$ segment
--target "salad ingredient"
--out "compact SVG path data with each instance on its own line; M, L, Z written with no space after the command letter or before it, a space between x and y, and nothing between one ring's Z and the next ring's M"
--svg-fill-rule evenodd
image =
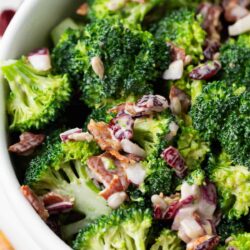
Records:
M123 139L121 142L121 146L124 152L128 153L133 154L142 158L144 158L146 155L145 151L136 144L131 142L131 141L127 139Z
M159 234L161 235L157 238L155 244L151 246L150 250L158 250L162 249L167 250L182 250L184 249L182 245L180 240L175 233L170 230L166 229L165 229Z
M3 35L11 20L15 14L15 11L10 9L9 9L2 11L0 14L0 37L3 36Z
M143 183L146 176L146 172L143 167L140 163L136 163L136 164L131 165L127 167L125 171L126 171L127 176L130 181L136 185L139 185Z
M100 57L98 56L94 56L96 57L91 58L91 63L93 71L98 75L101 80L104 78L104 74L105 70L103 63Z
M98 20L86 26L83 31L77 30L78 31L69 30L63 34L62 38L53 51L53 59L56 71L60 73L68 73L73 82L78 82L83 94L82 98L89 107L98 107L106 103L111 99L118 99L122 97L131 95L140 96L144 94L152 92L152 88L151 81L160 76L164 70L168 67L170 59L170 48L162 41L158 41L149 32L131 29L124 26L121 21L114 19L108 19L104 20ZM93 57L98 55L101 59L105 69L105 75L103 79L100 79L93 70L90 62Z
M22 186L21 187L21 192L22 192L24 196L32 206L41 218L45 221L48 219L49 215L49 214L47 210L44 205L43 201L31 190L29 186L25 185L24 185Z
M64 142L68 140L69 140L69 136L77 133L81 133L82 131L82 129L78 128L73 128L75 129L71 129L64 132L60 134L61 141Z
M232 25L228 27L228 31L230 36L234 36L239 35L246 32L250 30L250 26L249 24L250 20L250 16L249 14L244 17L243 17L237 21L237 22Z
M170 64L168 69L164 71L163 75L163 79L168 80L176 80L181 79L183 74L184 68L184 64L182 60L177 60L175 61Z
M165 40L167 42L171 42L176 46L185 50L186 55L190 55L194 61L196 61L203 58L203 51L202 46L204 45L206 33L201 27L202 21L201 16L197 16L197 20L196 17L195 12L191 10L187 10L185 7L180 9L171 11L166 15L166 17L159 21L159 23L153 26L152 31L155 34L156 38ZM182 38L185 37L185 39Z
M65 106L69 101L71 94L71 89L66 75L55 76L49 75L42 75L29 66L24 58L19 60L6 62L2 67L2 73L7 80L11 90L8 99L7 107L9 115L11 116L11 122L10 129L23 132L30 129L41 129L50 123L54 121Z
M51 69L52 68L51 63L50 54L48 48L42 48L40 49L39 49L30 53L27 57L27 58L29 62L34 68L35 69L39 71L47 71Z
M206 236L203 236L190 242L187 246L187 250L197 250L201 249L208 250L212 250L216 249L216 248L219 243L219 237L214 235L215 236L208 235L204 235Z
M88 4L86 3L85 3L81 5L80 6L76 11L77 14L81 16L86 16L88 14L89 8Z
M152 223L152 219L151 214L149 210L142 210L134 208L124 210L120 209L113 211L110 215L104 216L98 219L79 232L73 246L75 250L82 249L95 250L112 249L110 248L118 249L122 247L129 249L146 250L146 244L145 240L147 236L150 227Z
M53 214L58 214L67 213L73 209L73 206L72 202L67 201L63 201L61 202L60 202L46 206L46 208L48 211L50 215Z
M107 201L109 206L113 209L117 209L127 198L127 194L124 192L119 192L115 193L109 197Z
M27 156L32 154L36 148L42 144L45 139L45 135L43 134L34 134L30 132L25 132L21 134L19 138L20 140L19 142L14 144L9 147L9 151L18 155Z

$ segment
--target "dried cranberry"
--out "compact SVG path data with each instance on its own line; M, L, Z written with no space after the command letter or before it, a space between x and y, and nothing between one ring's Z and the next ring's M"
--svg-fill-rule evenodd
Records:
M200 65L194 69L192 70L194 71L190 72L189 77L193 79L200 80L208 80L216 75L221 68L221 64L217 61L210 61L208 62Z
M171 146L166 149L165 149L161 155L161 156L166 162L170 167L174 168L175 171L178 177L182 178L184 177L186 173L187 167L184 160L177 149Z
M216 41L212 41L207 39L206 42L206 43L203 53L206 59L211 60L212 60L215 54L215 53L219 51L220 44Z
M154 217L154 219L159 220L163 219L163 213L160 207L159 206L155 206L157 207L154 207L153 213Z
M11 20L15 14L15 11L13 10L4 10L0 15L0 36L4 36L3 35Z
M133 136L133 131L134 121L132 117L130 115L126 114L122 114L117 117L111 120L109 125L112 130L115 137L119 140L127 139L131 139Z

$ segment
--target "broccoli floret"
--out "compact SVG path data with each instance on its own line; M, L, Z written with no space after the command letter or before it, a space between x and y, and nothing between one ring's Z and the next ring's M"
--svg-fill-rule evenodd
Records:
M241 94L244 93L245 89L244 87L239 87L233 86L229 87L226 82L222 81L217 81L210 83L204 87L202 92L197 98L194 104L191 109L190 113L193 121L194 128L201 132L203 137L207 140L217 138L219 133L220 133L225 119L232 110L237 107Z
M155 244L149 249L152 250L183 250L184 248L181 243L181 241L176 234L172 231L168 229L164 229L156 240Z
M214 158L210 159L209 168L209 176L211 181L214 182L217 188L219 196L219 203L222 210L224 214L226 214L229 219L235 218L238 219L243 216L248 214L250 205L250 173L247 167L238 165L234 166L231 162L230 158L223 152L218 158L219 159Z
M250 47L248 42L250 38L250 34L244 34L246 35L239 36L238 40L234 40L232 39L227 43L221 47L220 54L220 61L222 65L222 78L226 80L229 83L237 83L244 84L249 86L250 76Z
M10 92L7 103L7 109L11 119L10 129L18 131L26 131L30 129L42 129L48 124L54 121L59 114L59 113L66 105L69 102L71 94L71 88L68 79L66 75L60 76L53 76L43 72L38 72L27 63L25 58L18 60L9 61L1 67L3 75L7 80L10 88Z
M100 19L104 19L110 17L110 16L114 16L122 20L130 25L134 25L139 24L143 21L145 16L149 12L154 8L161 5L166 1L164 0L149 0L142 3L136 2L137 1L115 0L89 0L88 2L90 7L90 11L88 15L88 17L92 20Z
M205 158L208 152L210 152L209 143L204 141L201 137L199 133L196 129L194 129L192 125L188 126L185 126L181 127L181 132L177 141L178 149L180 153L184 159L189 169L189 170L193 170L201 168L201 165Z
M195 185L202 186L205 182L206 177L205 172L205 171L201 169L197 169L193 171L187 176L186 181L187 181L189 185Z
M203 58L203 50L202 48L204 44L206 35L205 31L201 28L202 20L201 16L196 16L195 11L189 10L185 8L180 9L172 11L168 13L166 17L157 24L152 27L152 31L155 35L155 37L159 39L163 39L168 42L171 42L177 46L181 48L185 49L187 55L192 56L193 61L196 62Z
M174 119L171 115L169 111L165 111L152 117L145 117L139 118L135 120L134 129L134 133L133 140L137 143L145 150L147 155L151 155L158 156L165 149L166 139L166 135L170 132L169 127L170 122Z
M86 26L83 31L69 31L72 33L76 32L73 38L80 33L79 39L64 39L68 35L63 35L62 39L54 50L53 57L55 66L58 72L68 72L70 76L74 75L74 79L79 79L78 83L83 94L82 98L89 107L98 107L106 103L111 99L123 99L130 95L140 96L152 92L152 86L151 82L157 79L168 66L170 61L169 48L163 41L157 41L150 32L136 30L127 28L118 20L114 19L108 19L106 20L98 20ZM97 57L102 61L104 68L104 78L97 75L92 68L91 61L93 57Z
M220 222L220 223L216 229L217 234L220 236L220 241L222 244L226 242L224 241L233 234L239 234L244 232L245 231L244 224L242 221L233 219L234 220L229 220L228 218L224 217Z
M250 92L244 92L240 99L240 104L239 108L230 114L228 118L227 118L219 136L221 144L226 152L232 157L233 161L237 164L244 165L250 168L250 160L249 156L250 148L250 139L249 141L250 135Z
M141 188L146 195L151 196L155 194L158 194L163 193L164 195L168 195L171 194L172 190L173 171L170 169L162 158L153 156L149 156L143 163L144 166L147 171L147 176Z
M94 222L90 224L84 229L80 231L74 243L73 249L77 250L96 250L111 249L144 250L146 249L146 243L145 243L148 231L152 223L152 216L150 210L142 210L134 208L129 209L120 209L113 211L110 215L104 216Z
M227 248L221 248L226 250L233 249L246 250L250 249L250 233L248 233L244 232L246 233L236 234L235 234L231 236L232 238L227 245Z
M31 162L25 174L25 183L31 187L39 195L52 191L74 198L74 210L79 212L85 215L84 220L75 224L77 225L69 225L63 229L63 234L64 238L67 238L75 233L79 230L79 226L83 226L91 220L103 214L107 214L110 210L106 204L106 201L100 196L98 194L100 190L93 184L86 171L86 161L90 156L100 153L99 149L95 142L66 142L62 143L59 138L59 134L55 132L47 141L38 155Z

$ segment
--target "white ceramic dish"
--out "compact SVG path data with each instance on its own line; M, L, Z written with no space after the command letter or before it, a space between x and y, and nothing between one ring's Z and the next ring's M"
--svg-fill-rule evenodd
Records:
M82 1L76 0L25 0L20 9L12 21L5 34L1 44L0 61L17 58L26 53L34 49L45 45L52 27L65 17L69 15ZM0 139L0 184L22 226L24 230L28 232L31 237L37 244L41 250L63 250L70 249L67 245L54 234L40 218L22 195L19 189L20 185L17 179L7 150L8 144L5 104L5 97L7 92L6 85L1 83L0 86ZM21 245L19 249L25 249Z

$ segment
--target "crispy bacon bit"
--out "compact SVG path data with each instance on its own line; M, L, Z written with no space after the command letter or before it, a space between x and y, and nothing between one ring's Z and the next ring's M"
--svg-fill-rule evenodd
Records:
M60 193L50 192L42 196L42 200L45 206L45 207L53 204L66 201L69 202L73 203L74 202L74 198L59 194Z
M118 176L116 175L114 175L112 180L109 185L110 186L108 186L103 190L99 193L103 198L107 200L111 195L117 192L121 192L124 191L124 188Z
M144 159L142 158L144 157L141 157L137 155L129 153L130 154L125 154L125 155L129 160L130 158L130 162L138 162Z
M46 221L48 219L49 215L48 211L45 208L43 201L31 190L29 186L25 185L21 186L21 188L22 193L36 211L43 220Z
M88 13L89 7L87 3L85 3L81 5L76 11L77 14L81 16L86 16Z
M0 232L0 249L3 250L14 250L14 249L9 241L5 235L1 230Z
M190 98L186 93L175 86L172 86L170 92L169 96L170 100L170 108L172 112L176 115L179 115L183 113L187 113L188 110L191 104L191 102Z
M175 171L177 176L181 178L183 178L184 177L186 173L187 167L184 160L177 149L171 146L166 149L165 149L161 155L161 156L166 162L170 167L174 168Z
M119 152L115 150L111 150L107 152L111 154L109 155L111 155L121 162L123 163L127 163L127 164L131 163L135 163L133 162L135 161L130 158L126 156L119 153Z
M127 139L131 139L133 136L133 131L134 121L132 117L128 114L122 114L111 120L109 125L115 137L119 140Z
M10 146L9 149L10 152L15 153L19 155L26 156L30 155L34 152L35 148L42 144L45 138L45 135L41 134L34 134L30 132L25 132L21 134L19 138L20 138L20 142Z
M136 109L137 113L143 112L144 113L158 112L162 112L164 110L168 108L168 102L165 97L158 95L144 95L136 104Z
M185 62L186 56L186 54L185 49L181 48L180 48L176 46L172 43L171 42L167 42L167 44L171 49L171 57L172 61L181 60L184 62Z
M221 68L221 64L217 61L210 61L203 64L202 64L192 70L192 72L190 72L189 77L193 79L200 80L208 80L216 75Z
M192 241L187 245L187 250L214 250L217 246L219 243L219 241L220 237L216 235L211 236L209 235L204 235L206 236L199 237L199 238Z
M129 102L125 102L127 103L123 103L116 106L108 110L109 113L113 113L118 115L117 116L121 115L122 114L128 114L132 116L136 115L135 107L135 103Z
M103 122L96 122L93 120L91 120L88 125L88 129L93 136L95 141L96 141L101 148L101 149L105 151L114 150L118 151L121 149L121 145L119 141L113 136L112 137L112 132L109 128L109 125Z

